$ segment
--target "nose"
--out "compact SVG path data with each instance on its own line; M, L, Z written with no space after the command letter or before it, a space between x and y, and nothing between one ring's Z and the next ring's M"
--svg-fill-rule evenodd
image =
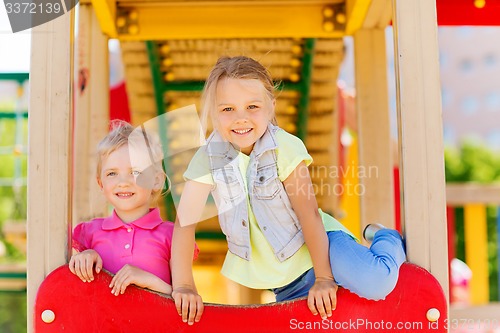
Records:
M236 122L239 123L244 123L248 121L248 114L246 109L244 108L238 108L236 114Z
M123 186L127 186L130 184L135 182L135 178L133 175L129 174L120 174L118 177L118 181L117 185L123 187Z

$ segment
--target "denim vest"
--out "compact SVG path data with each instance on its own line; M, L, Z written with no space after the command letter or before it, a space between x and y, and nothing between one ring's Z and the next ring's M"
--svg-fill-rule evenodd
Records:
M254 214L261 231L272 248L275 256L281 262L292 256L304 243L304 239L301 226L291 204L282 182L278 177L277 158L276 154L277 142L275 134L280 128L270 124L264 134L255 144L250 156L250 160L246 175L248 187L246 187L239 168L238 151L216 131L207 139L207 153L209 157L211 170L215 185L212 194L217 205L220 226L227 239L229 251L246 260L251 260L251 251L249 225L249 215L247 201L248 197Z

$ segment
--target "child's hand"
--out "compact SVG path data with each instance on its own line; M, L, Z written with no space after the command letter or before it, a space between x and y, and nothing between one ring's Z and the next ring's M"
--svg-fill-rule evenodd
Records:
M72 273L76 275L84 282L90 282L94 280L93 269L95 264L95 269L97 274L101 271L103 263L101 257L95 250L89 249L82 252L77 253L71 257L69 264L69 268Z
M315 283L310 290L308 296L308 307L315 316L318 312L323 320L332 315L332 310L335 310L337 301L336 297L336 293L338 289L338 285L331 279L327 279L317 278Z
M188 287L180 287L175 289L172 293L172 297L174 298L176 307L179 315L182 316L182 321L188 323L188 325L193 325L194 322L199 322L204 308L203 302L201 296L197 292L192 289Z
M112 288L111 293L117 296L124 293L127 287L132 284L142 288L146 288L168 294L172 292L171 286L166 283L159 278L155 275L132 265L127 264L121 268L112 279L109 287Z

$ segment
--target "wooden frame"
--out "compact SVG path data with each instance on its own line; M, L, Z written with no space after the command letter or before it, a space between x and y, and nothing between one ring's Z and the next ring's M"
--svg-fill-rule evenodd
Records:
M363 29L354 33L356 86L356 101L358 122L359 148L359 167L368 170L375 168L376 174L368 172L365 177L358 179L365 193L361 196L361 230L369 223L382 223L388 227L395 228L394 201L393 165L391 149L390 124L388 94L385 42L385 29Z
M30 100L28 170L28 210L27 214L28 262L28 313L32 313L35 298L38 287L48 273L66 262L69 249L68 239L71 217L71 193L72 127L73 37L74 10L40 26L33 28L32 33L30 88ZM33 317L28 315L28 333L33 331Z
M408 260L429 270L440 282L447 295L448 292L447 236L443 138L441 112L441 94L439 74L436 9L435 0L393 0L393 24L394 28L397 99L401 182L402 192L402 217L406 241Z
M108 52L108 38L101 32L94 9L90 4L81 4L79 8L79 25L76 52L76 70L75 75L78 79L75 97L76 112L74 117L76 126L74 130L75 136L74 150L75 154L74 163L75 176L74 183L75 189L73 199L73 219L75 223L95 217L107 215L107 206L104 198L99 189L96 181L95 152L97 144L105 135L108 131L109 117L109 75Z

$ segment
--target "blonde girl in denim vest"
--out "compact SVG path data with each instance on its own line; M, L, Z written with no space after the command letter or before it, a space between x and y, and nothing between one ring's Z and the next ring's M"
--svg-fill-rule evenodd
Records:
M377 300L382 299L393 290L397 281L399 268L405 260L402 238L397 231L371 225L370 231L375 233L370 249L360 244L351 233L332 217L318 209L308 169L312 159L301 140L275 125L275 108L274 85L268 70L252 58L241 57L221 57L210 73L205 85L202 100L202 120L206 124L207 119L211 120L214 130L207 140L207 144L197 151L184 175L187 181L179 203L172 245L172 269L173 295L179 315L190 325L200 320L203 310L202 300L196 289L192 272L192 262L196 224L199 220L209 193L213 195L218 211L220 227L226 236L229 249L222 270L223 275L245 286L256 289L273 289L278 302L307 296L308 307L314 315L319 313L323 319L329 317L336 306L336 293L339 285L365 298Z

